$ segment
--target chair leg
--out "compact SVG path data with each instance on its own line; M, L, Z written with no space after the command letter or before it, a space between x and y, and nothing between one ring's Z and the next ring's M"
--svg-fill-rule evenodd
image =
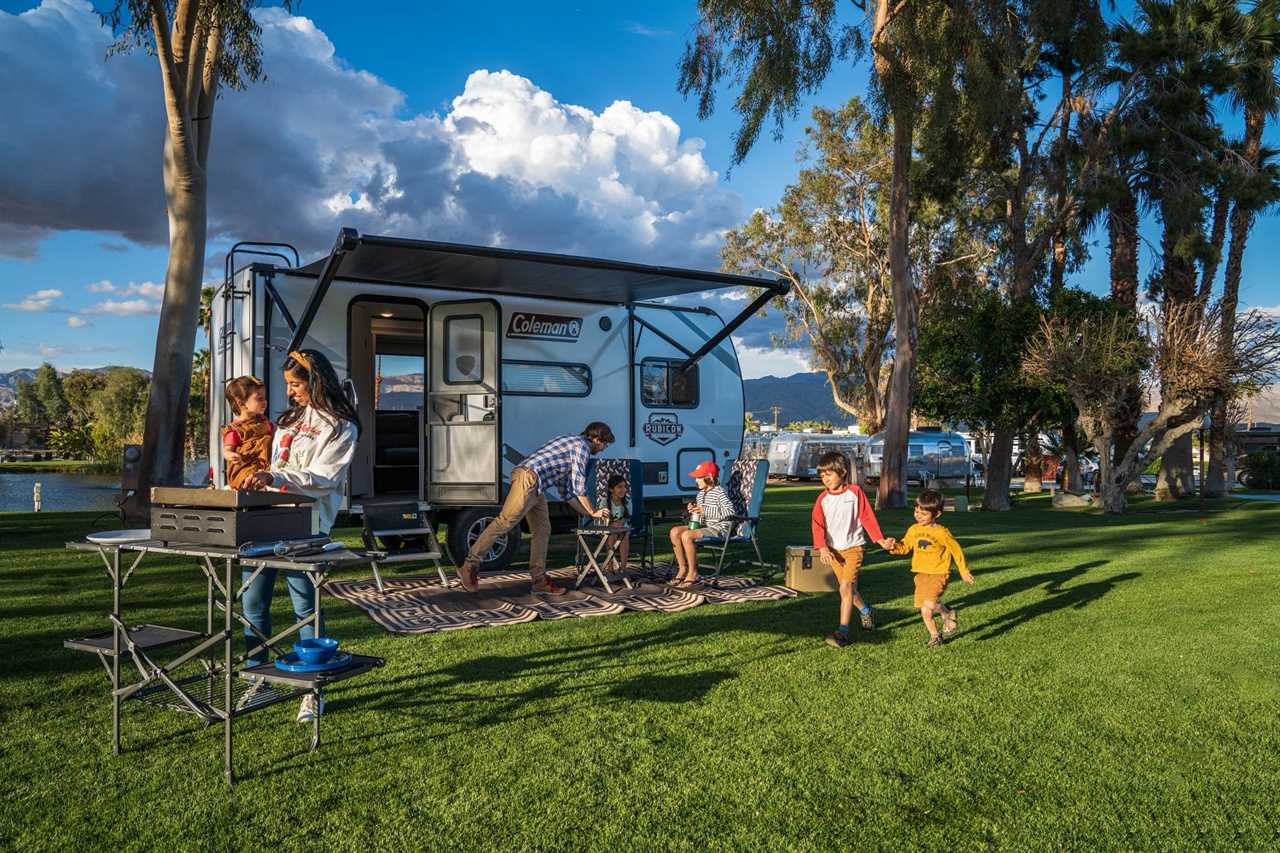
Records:
M757 564L762 570L766 582L771 581L774 573L773 566L766 563L763 559L759 548L757 540L753 532L751 539L751 543L757 558Z
M375 580L376 589L380 594L384 594L385 590L378 563L376 560L371 562L371 566Z

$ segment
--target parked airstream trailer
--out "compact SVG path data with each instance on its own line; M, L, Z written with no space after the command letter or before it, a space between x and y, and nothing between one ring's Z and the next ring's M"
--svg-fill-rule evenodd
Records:
M742 443L742 449L739 458L744 459L767 459L771 441L775 433L762 433L758 432L745 434Z
M910 431L908 441L907 480L923 482L929 478L957 480L962 479L969 473L972 450L964 436L959 433L939 430ZM868 446L868 477L874 479L879 478L883 454L884 432L871 436Z
M832 451L843 453L852 467L864 453L869 437L846 433L790 432L777 434L769 446L769 477L798 480L818 479L817 465L819 458L825 453Z

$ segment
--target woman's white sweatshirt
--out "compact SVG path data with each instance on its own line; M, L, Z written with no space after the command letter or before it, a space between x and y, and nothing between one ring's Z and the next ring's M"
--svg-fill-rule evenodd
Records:
M278 426L273 437L271 463L274 487L284 492L295 492L316 498L318 532L328 534L341 507L349 466L354 457L357 439L356 426L352 422L328 416L308 405L299 419L287 427Z

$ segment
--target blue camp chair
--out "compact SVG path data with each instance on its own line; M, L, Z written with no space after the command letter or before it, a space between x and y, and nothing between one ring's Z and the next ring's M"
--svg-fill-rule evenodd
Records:
M726 492L735 509L735 514L729 518L732 525L726 537L704 536L696 540L698 547L707 549L716 555L716 568L710 585L715 586L721 575L730 546L750 545L755 555L755 561L745 560L735 560L739 564L753 565L761 569L767 579L778 567L763 560L756 536L768 473L768 461L759 459L739 459L731 466L725 485Z
M631 510L627 532L632 539L641 539L639 555L642 572L652 573L655 554L652 519L644 509L643 476L643 462L633 459L593 459L588 463L587 476L587 487L594 506L599 507L608 506L608 480L616 474L627 479L629 489L629 502ZM593 519L581 518L578 530L585 534L598 533L600 527ZM581 569L584 559L583 548L585 547L583 535L579 534L577 564Z

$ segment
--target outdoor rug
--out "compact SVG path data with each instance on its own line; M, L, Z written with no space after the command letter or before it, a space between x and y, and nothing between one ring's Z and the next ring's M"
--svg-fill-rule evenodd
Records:
M782 586L761 586L746 577L721 577L718 588L674 589L634 576L631 590L611 577L612 593L605 591L592 576L578 589L553 599L531 595L527 572L482 575L480 591L472 596L456 586L444 588L435 576L384 577L385 593L379 593L372 579L331 581L323 589L363 610L377 624L392 633L414 634L488 626L509 625L532 621L614 615L627 611L679 612L705 604L772 601L795 595L794 591ZM575 575L573 568L552 570L548 574L561 583L570 586Z

